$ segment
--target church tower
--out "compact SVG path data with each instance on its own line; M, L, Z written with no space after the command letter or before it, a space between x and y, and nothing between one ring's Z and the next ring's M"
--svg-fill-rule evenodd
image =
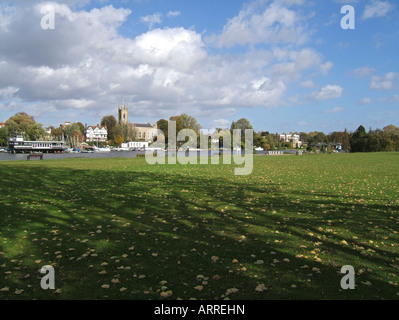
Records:
M123 105L123 107L121 106L120 108L118 105L118 123L121 124L128 125L128 106Z

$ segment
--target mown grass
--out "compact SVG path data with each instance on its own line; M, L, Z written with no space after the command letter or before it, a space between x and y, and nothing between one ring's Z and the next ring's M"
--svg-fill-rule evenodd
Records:
M399 235L399 153L394 153L267 157L258 155L254 159L254 172L249 176L233 176L234 165L148 165L144 159L73 159L30 162L0 162L0 299L253 299L399 299ZM356 289L344 291L340 286L340 268L350 264L356 269ZM39 269L45 265L54 265L56 290L41 290Z

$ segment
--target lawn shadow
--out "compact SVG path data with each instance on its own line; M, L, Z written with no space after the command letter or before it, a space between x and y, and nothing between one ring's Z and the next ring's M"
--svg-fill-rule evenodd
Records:
M332 194L323 195L329 198L328 203L310 193L292 191L279 184L266 181L261 185L251 182L250 178L237 180L201 172L205 167L192 174L178 168L164 171L156 167L146 170L134 166L127 169L109 169L57 167L38 164L26 166L0 166L1 216L0 288L10 288L0 294L0 299L190 299L317 299L393 299L398 287L387 283L397 281L397 250L387 245L398 243L398 236L392 233L398 221L397 207L379 204L369 205L356 204L348 214L348 204ZM41 274L37 271L45 264L54 265L56 272L56 286L59 291L45 291L40 288ZM342 276L339 272L344 264L353 265L357 271L357 290L345 291L339 287ZM365 242L389 236L384 247ZM344 230L348 230L348 236L344 238ZM375 230L376 222L380 228Z

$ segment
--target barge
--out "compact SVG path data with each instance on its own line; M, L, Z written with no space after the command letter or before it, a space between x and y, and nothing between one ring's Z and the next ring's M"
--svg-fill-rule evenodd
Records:
M65 147L65 143L62 141L28 141L24 140L23 136L18 135L14 138L10 138L8 142L9 142L9 149L11 153L60 153L64 152Z

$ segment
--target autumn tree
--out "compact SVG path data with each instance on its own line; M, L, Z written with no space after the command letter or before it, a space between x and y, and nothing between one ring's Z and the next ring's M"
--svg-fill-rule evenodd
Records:
M328 135L328 139L329 141L334 143L338 143L342 144L342 149L345 150L349 151L350 149L350 136L346 129L345 130L344 132L333 132L332 134Z
M117 135L115 138L114 142L117 146L121 146L122 143L124 143L124 140L122 136L121 135Z
M44 137L45 131L41 124L36 123L33 117L24 112L19 112L7 120L5 124L8 129L9 133L13 135L19 134L23 134L28 140L38 140Z

